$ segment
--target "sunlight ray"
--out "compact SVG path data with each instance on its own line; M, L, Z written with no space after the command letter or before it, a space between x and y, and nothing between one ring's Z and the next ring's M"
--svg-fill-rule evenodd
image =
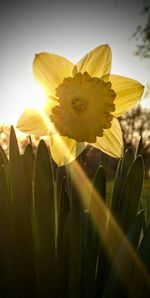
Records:
M93 185L83 170L79 163L76 160L71 163L69 167L69 174L73 183L77 190L80 198L85 209L89 211L90 215L99 235L99 236L103 243L106 249L111 260L114 260L116 255L116 251L120 244L123 243L125 251L127 252L129 258L129 262L131 262L135 265L136 269L143 273L143 276L150 286L150 276L144 264L138 256L135 250L131 245L112 214L110 212L99 193L95 189L91 189ZM129 275L130 266L126 266L125 270L120 270L118 263L116 261L116 268L123 282L128 290L130 286ZM90 209L89 206L89 200L85 194L82 188L83 184L87 185L86 186L86 193L90 193L93 192L92 199L93 200ZM65 150L69 155L70 152L65 144L64 144L60 138L59 143L64 151ZM115 241L110 243L110 239L115 239ZM109 219L109 226L107 224ZM58 137L59 140L59 134Z

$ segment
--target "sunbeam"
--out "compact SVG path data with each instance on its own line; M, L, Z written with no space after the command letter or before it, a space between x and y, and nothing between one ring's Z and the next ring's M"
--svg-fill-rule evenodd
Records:
M68 166L69 174L73 183L79 194L79 196L84 207L89 212L93 222L109 256L111 260L114 260L116 255L117 250L122 243L124 247L124 250L128 256L128 260L129 264L133 264L133 266L143 274L143 277L148 283L150 286L150 276L144 264L141 260L123 232L114 217L109 210L103 200L99 193L94 189L92 184L80 165L76 160ZM115 262L116 268L120 277L128 290L130 286L129 274L130 270L130 266L126 266L124 270L120 270L118 262ZM58 134L58 143L60 147L61 145L61 150L66 151L66 155L70 153L65 143L62 142L62 139L60 139ZM85 196L82 188L83 184L86 185L86 192L90 193L92 189L93 196L92 194L92 200L89 205L89 198ZM134 292L133 295L134 298Z

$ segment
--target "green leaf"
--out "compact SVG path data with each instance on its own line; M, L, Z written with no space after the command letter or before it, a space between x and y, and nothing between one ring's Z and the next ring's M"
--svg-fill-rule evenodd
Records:
M97 170L94 177L93 182L93 189L95 189L103 200L105 201L106 197L106 177L105 172L103 166L100 166Z
M32 224L31 219L32 197L32 181L28 165L26 159L20 155L17 141L14 129L15 128L11 127L10 140L10 172L12 205L12 209L14 221L17 245L18 259L16 264L19 283L20 289L19 295L34 296L35 292L35 268L33 253L33 245Z
M134 155L132 150L133 149L129 147L126 151L123 158L121 168L121 180L120 182L123 187L124 181L126 178L134 160Z
M59 216L60 206L62 198L62 194L66 189L66 171L65 167L61 166L62 167L57 167L56 174L56 196L57 212L59 218Z
M119 207L121 197L120 194L124 185L126 177L127 177L129 171L132 164L134 160L134 157L133 152L131 148L128 148L125 153L123 159L119 161L119 162L116 174L114 186L111 202L111 212L115 215L118 209L118 205Z
M135 158L139 155L141 155L142 151L143 141L141 136L139 139L139 140L136 150L135 154Z
M149 224L143 238L138 250L138 253L140 258L142 262L142 266L139 268L135 262L134 270L131 281L130 286L130 297L134 297L138 298L143 297L150 297L150 277L149 273L150 267L150 224Z
M137 248L143 226L143 214L141 211L136 217L132 227L127 236L122 242L114 260L113 259L112 267L111 269L106 283L104 292L102 297L105 298L110 298L108 297L114 298L127 297L130 290L130 284L133 274L134 270L134 266L136 258L136 250L131 249L133 247ZM136 297L138 296L132 296L132 295L128 297ZM145 297L141 295L140 297Z
M143 185L144 177L144 169L143 160L141 156L138 156L134 162L133 163L129 171L125 181L124 186L121 193L120 194L120 203L117 214L117 218L119 223L123 229L124 231L128 231L132 224L138 211L139 206L140 202Z
M71 207L69 219L70 230L69 237L70 235L69 258L70 258L69 265L69 272L68 297L71 298L77 298L75 297L81 298L82 296L82 291L83 269L83 263L84 243L85 237L84 233L85 223L85 214L84 207L82 201L82 197L84 188L84 184L81 178L80 181L79 189L75 182L78 178L78 174L75 169L74 166L70 165L69 174L70 172L71 180L71 186L70 184L71 190L69 194L70 195L71 194L70 200L71 204ZM78 162L82 164L82 156L78 157Z
M3 163L0 167L0 281L1 295L4 296L10 297L10 295L15 296L16 296L17 291L16 276L16 269L15 264L17 260L14 256L15 239L14 228L12 217L12 212L10 203L9 192L9 188L7 175L7 171L4 164Z
M9 193L8 196L9 200L11 200L11 195L10 182L11 184L10 177L10 171L9 162L7 157L4 151L0 145L0 165L4 165L4 170L5 168L6 174L5 172L7 179L7 184ZM5 183L4 184L5 186Z
M48 150L45 141L41 140L38 147L36 159L35 163L34 186L34 201L35 215L34 219L37 221L33 224L36 226L36 231L34 230L36 257L37 279L39 295L44 296L50 295L54 296L55 288L55 259L56 255L55 248L55 236L56 238L55 229L55 215L54 192L54 184L52 171L50 158ZM37 241L39 241L39 244L37 248Z
M13 126L11 126L10 133L9 151L9 154L10 160L14 160L12 161L17 162L20 154L19 149L19 148L16 136L15 131Z
M111 201L111 211L114 215L117 209L119 204L120 194L120 182L121 170L122 160L120 159L118 164L116 173L114 183L113 191Z
M96 287L96 281L97 263L99 254L100 246L100 241L99 236L90 215L88 215L87 222L86 235L84 251L84 257L83 255L84 261L84 272L83 285L83 289L84 297L91 297L91 298L95 297Z
M19 149L15 133L13 126L11 126L10 134L9 151L9 162L10 166L11 182L11 192L12 200L20 200L20 199L22 192L21 185L22 183L20 173L20 156Z
M31 144L28 144L25 149L24 154L24 156L27 162L29 168L31 179L33 179L34 165L35 159L33 151L32 146Z
M65 184L66 182L64 177L61 187L61 195L59 191L60 198L59 196L59 203L58 224L58 228L57 249L57 279L59 283L59 285L57 288L57 292L56 297L60 297L65 298L68 296L68 286L69 266L69 259L70 253L69 251L70 237L69 231L70 233L70 225L69 216L70 208L70 204L67 192L66 193L66 188Z
M94 177L93 182L90 201L89 210L87 210L87 221L85 229L86 229L86 234L84 252L84 268L83 291L83 295L86 297L95 297L97 285L97 278L98 264L99 264L101 268L101 273L100 271L99 278L103 271L102 264L103 260L101 259L105 256L103 254L100 256L101 260L101 264L98 262L99 258L99 254L101 250L102 253L102 246L101 240L92 217L91 216L91 210L95 210L95 197L96 193L99 197L99 200L105 201L106 197L106 178L105 174L104 169L101 165L97 170ZM107 218L105 218L105 224L103 223L106 229ZM99 216L99 221L101 221L101 213ZM100 287L101 285L101 280L99 285Z

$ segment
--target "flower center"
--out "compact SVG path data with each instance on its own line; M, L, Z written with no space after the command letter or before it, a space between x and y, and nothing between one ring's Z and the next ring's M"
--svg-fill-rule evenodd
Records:
M75 111L80 113L81 112L85 111L87 107L87 105L85 101L85 100L77 98L73 98L75 99L72 99L72 106Z
M95 77L91 77L86 71L84 74L77 73L72 77L65 78L62 84L60 84L56 90L56 95L58 99L58 105L53 108L50 116L51 120L54 124L60 135L68 137L74 139L79 142L83 142L94 143L98 136L103 136L103 130L111 127L111 122L113 118L111 112L115 111L115 106L113 102L116 96L116 95L113 89L111 89L111 83L107 82Z

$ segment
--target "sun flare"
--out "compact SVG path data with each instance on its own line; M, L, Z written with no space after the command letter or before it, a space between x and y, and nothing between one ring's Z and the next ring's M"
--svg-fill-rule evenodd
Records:
M24 110L29 108L33 108L39 111L42 111L45 105L46 99L45 93L44 93L42 89L35 81L31 79L28 83L28 86L26 86L20 90L19 90L18 94L15 98L14 101L15 99L16 104L11 107L9 111L7 109L6 113L7 117L6 124L12 125L16 126L18 120L20 116L23 112ZM14 97L14 95L11 96Z
M42 110L45 104L46 98L46 97L41 87L35 82L34 82L28 90L27 89L28 93L23 96L22 104L21 107L23 112L24 110L25 109L29 108L34 108L40 111ZM18 116L20 116L19 114Z

